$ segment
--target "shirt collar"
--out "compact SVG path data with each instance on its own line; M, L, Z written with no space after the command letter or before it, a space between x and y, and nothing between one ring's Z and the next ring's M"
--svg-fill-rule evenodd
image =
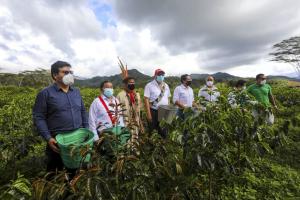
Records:
M61 90L63 90L55 83L54 82L53 86L57 92ZM69 90L72 91L73 91L73 87L71 86L69 86Z
M154 79L152 82L152 84L157 85L155 86L160 87L166 83L164 81L161 86L160 86L156 80Z
M219 89L213 85L214 86L210 89L213 91ZM209 89L206 84L203 88L205 89Z
M184 84L181 84L181 87L184 89L189 89L189 86L186 87Z
M111 100L103 94L101 94L102 99L106 101L107 101ZM112 98L113 102L115 99L114 95Z
M152 82L152 84L159 86L156 80L154 79Z

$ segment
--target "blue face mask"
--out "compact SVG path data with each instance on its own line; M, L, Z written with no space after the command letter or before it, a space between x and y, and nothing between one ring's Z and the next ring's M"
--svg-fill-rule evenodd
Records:
M159 76L158 77L157 75L156 80L161 83L162 82L163 82L165 77L162 75Z
M113 88L106 88L105 87L104 92L103 94L108 98L112 97L113 95L113 91L114 93Z

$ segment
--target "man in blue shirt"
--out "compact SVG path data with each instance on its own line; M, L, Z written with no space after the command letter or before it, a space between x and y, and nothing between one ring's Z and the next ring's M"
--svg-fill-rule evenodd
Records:
M84 105L79 90L71 86L74 82L73 72L71 70L71 66L69 63L62 61L56 61L51 67L51 75L55 83L38 93L33 109L33 119L39 133L48 143L46 150L47 162L47 171L63 170L63 165L55 137L57 133L71 131L83 127L88 128L88 122Z

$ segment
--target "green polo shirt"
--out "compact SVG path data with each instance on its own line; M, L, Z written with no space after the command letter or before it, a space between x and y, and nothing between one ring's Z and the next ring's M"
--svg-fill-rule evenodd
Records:
M272 92L271 90L271 86L269 84L259 85L255 83L255 84L250 85L247 89L248 92L256 98L256 100L262 104L267 107L270 107L271 105L269 98L269 96Z

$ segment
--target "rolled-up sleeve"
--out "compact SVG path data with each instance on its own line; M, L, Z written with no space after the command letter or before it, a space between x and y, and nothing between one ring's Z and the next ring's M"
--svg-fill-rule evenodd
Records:
M200 89L198 95L198 97L206 97L206 92L204 90Z
M97 117L96 115L97 105L95 101L91 104L90 108L89 113L88 125L89 123L89 128L94 134L94 141L97 141L99 138L97 131L97 119L96 121Z
M46 91L42 91L37 95L36 100L33 109L33 120L36 127L39 133L44 139L48 141L51 137L50 131L49 131L47 123L47 93Z
M149 83L145 86L144 93L144 97L150 98L150 87Z
M173 102L175 105L176 101L179 101L179 87L176 87L174 91L173 98Z
M169 86L167 86L166 91L168 92L167 97L170 98L171 96L171 92Z

